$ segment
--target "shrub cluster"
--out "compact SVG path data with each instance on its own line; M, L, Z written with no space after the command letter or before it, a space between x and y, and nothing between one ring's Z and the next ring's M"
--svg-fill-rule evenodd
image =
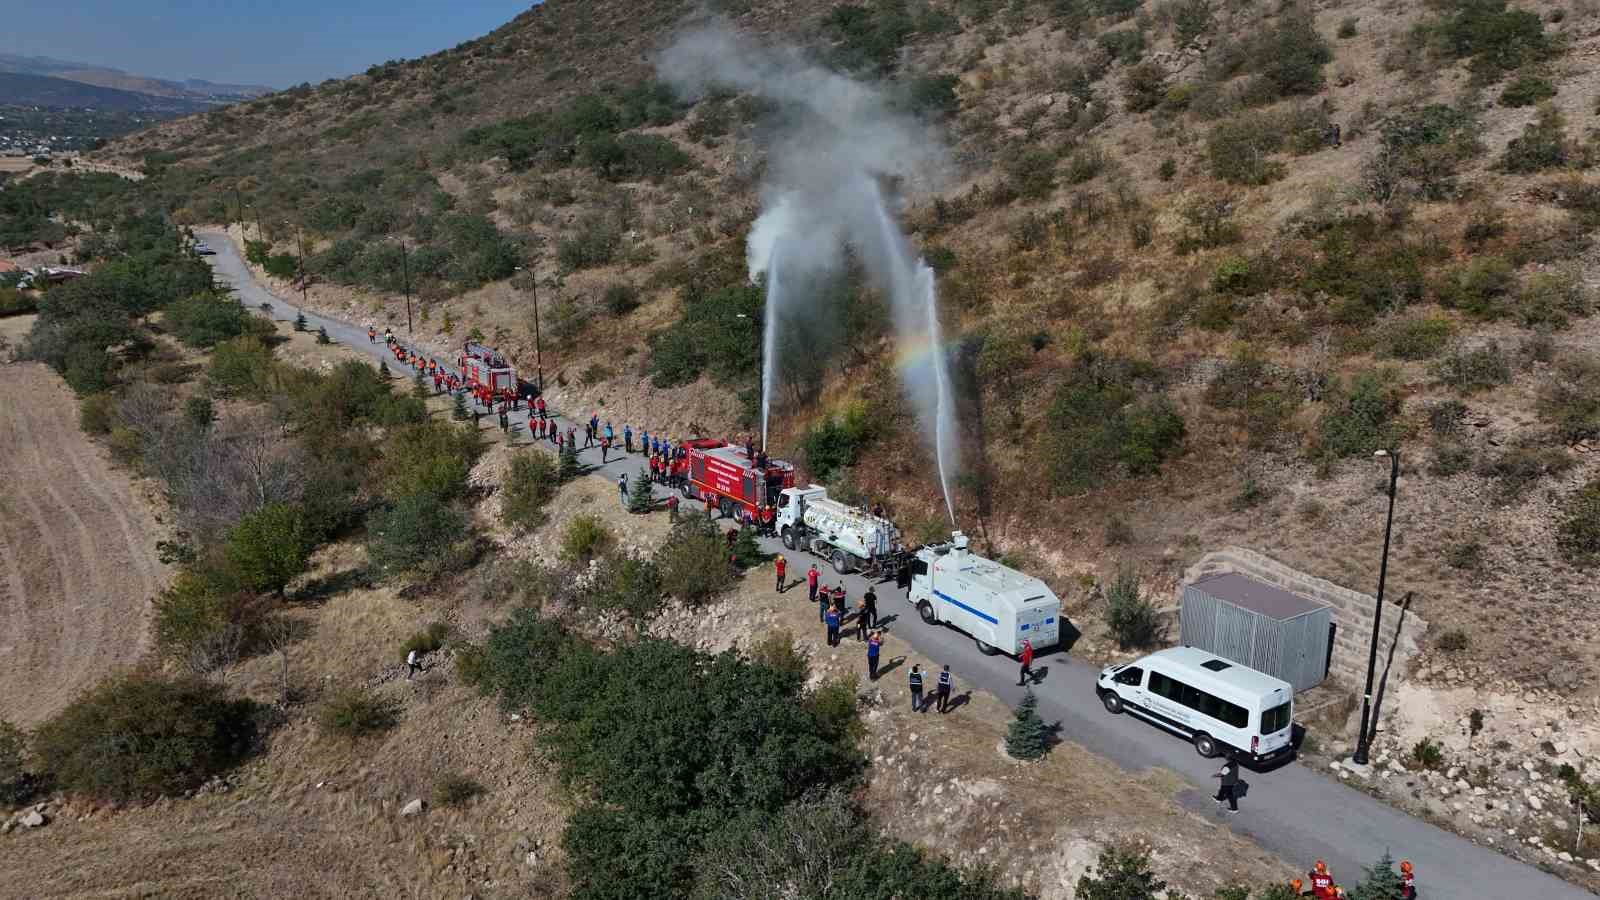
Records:
M1086 490L1120 473L1134 476L1154 474L1165 460L1180 452L1185 432L1184 422L1171 402L1161 395L1140 396L1127 381L1100 379L1079 373L1061 385L1047 413L1043 453L1051 487L1058 492Z

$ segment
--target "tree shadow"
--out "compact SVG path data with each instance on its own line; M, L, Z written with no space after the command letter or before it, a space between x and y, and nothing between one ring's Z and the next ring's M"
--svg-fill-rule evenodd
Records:
M305 605L319 605L333 595L357 588L370 588L374 582L366 567L352 567L323 577L311 579L286 598L289 602Z

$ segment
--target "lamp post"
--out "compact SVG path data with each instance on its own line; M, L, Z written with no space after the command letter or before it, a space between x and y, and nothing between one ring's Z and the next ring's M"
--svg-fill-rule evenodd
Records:
M235 187L233 192L235 196L237 217L237 222L241 230L241 237L243 237L244 221L244 216L242 198L239 188Z
M305 267L305 262L303 238L303 231L300 227L296 226L297 245L299 258L299 277L302 296L301 310L307 305L307 299L308 279ZM285 223L286 227L290 223Z
M406 302L407 316L407 329L408 339L413 337L412 311L410 294L409 279L408 256L407 248L403 237L390 236L399 244L402 258L403 287Z
M1360 732L1356 749L1351 761L1359 765L1367 765L1369 760L1371 703L1386 581L1386 576L1399 467L1398 450L1379 450L1374 453L1375 458L1387 458L1391 464L1391 474L1388 491L1388 506L1378 588L1373 617L1373 628L1369 651L1369 664L1364 692Z
M543 395L542 362L542 349L537 292L536 276L531 267L517 266L513 269L517 272L527 271L528 275L527 281L533 302L534 312L533 321L535 333L536 351L536 379L538 392Z

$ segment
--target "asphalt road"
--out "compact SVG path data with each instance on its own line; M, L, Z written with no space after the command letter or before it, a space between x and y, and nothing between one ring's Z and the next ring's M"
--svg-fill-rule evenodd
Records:
M1048 650L1035 659L1040 713L1047 722L1059 723L1059 734L1129 771L1159 766L1181 774L1192 787L1178 795L1181 803L1307 870L1314 859L1325 859L1341 886L1354 887L1362 868L1386 851L1415 863L1421 897L1459 900L1594 898L1591 892L1433 826L1294 762L1266 771L1241 773L1251 786L1238 815L1228 815L1210 800L1218 761L1199 758L1190 744L1129 715L1106 714L1094 691L1098 668ZM970 638L948 627L924 625L892 584L878 585L880 618L888 620L887 629L926 657L951 664L958 693L969 686L986 690L1015 705L1022 694L1015 660L981 655ZM199 235L218 253L208 259L250 309L269 302L276 318L293 320L297 307L267 291L251 276L226 234L210 232ZM324 326L332 339L390 363L394 361L382 343L369 344L363 323L347 323L306 312L311 329ZM600 464L597 449L580 454L596 476L615 482L621 473L636 478L644 459L635 453ZM868 583L855 576L840 576L819 559L824 585L843 581L852 601L864 592ZM786 551L791 578L802 578L811 559L807 554ZM526 411L513 414L513 440L527 444ZM584 410L558 420L581 427ZM768 552L783 551L776 538L763 541ZM903 666L886 676L889 680L905 678ZM496 427L492 416L483 419L483 428ZM792 594L803 603L804 584ZM399 377L408 374L391 365Z

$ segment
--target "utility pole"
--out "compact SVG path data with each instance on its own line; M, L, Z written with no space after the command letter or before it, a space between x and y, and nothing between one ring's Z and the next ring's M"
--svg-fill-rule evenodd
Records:
M306 272L303 239L303 231L298 225L296 227L298 252L299 256L299 275L302 297L301 310L307 305L307 293L308 281Z
M237 186L233 190L235 195L237 219L237 223L241 229L241 236L243 236L244 220L244 214L241 194Z
M542 362L542 343L540 333L539 308L538 304L536 276L532 265L525 267L520 266L514 267L517 272L527 271L527 281L532 299L534 312L533 321L535 333L536 351L536 382L539 393L543 395Z
M1391 475L1388 492L1388 508L1380 568L1380 576L1373 618L1373 629L1369 652L1369 663L1363 700L1361 723L1357 746L1352 758L1353 763L1364 766L1368 764L1369 758L1371 725L1370 720L1374 676L1384 599L1386 576L1399 467L1398 450L1379 450L1373 455L1377 458L1388 458L1391 463Z
M402 238L399 242L402 258L403 282L406 301L408 338L413 338L412 313L409 280L408 257L405 243Z

